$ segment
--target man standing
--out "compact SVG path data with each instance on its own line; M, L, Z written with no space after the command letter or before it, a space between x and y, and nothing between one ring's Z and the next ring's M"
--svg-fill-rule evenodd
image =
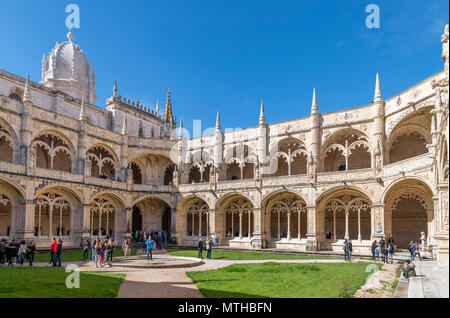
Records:
M345 262L347 260L348 250L348 243L346 238L343 243L342 247L344 251L344 258Z
M374 240L371 247L372 259L373 260L375 261L376 256L377 242L378 241Z
M0 267L3 266L5 257L6 257L6 242L4 239L0 241Z
M202 256L203 246L203 242L201 236L198 243L198 257L199 259L203 259Z
M411 259L415 256L413 254L413 249L414 243L415 242L411 241L410 242L408 245L408 249L410 253Z
M348 255L347 257L349 262L351 262L352 246L352 241L350 238L347 245L347 251Z
M146 241L147 255L147 259L148 261L152 260L152 251L154 244L154 242L152 238L150 236Z
M211 239L212 238L208 238L206 242L207 257L205 258L210 259L211 259L211 254L213 243Z
M55 266L56 268L56 257L57 249L58 245L56 241L56 238L53 238L53 242L52 240L50 251L51 251L51 260L54 268Z
M62 261L62 247L63 243L61 239L58 240L56 255L57 253L58 265L60 267L61 267Z

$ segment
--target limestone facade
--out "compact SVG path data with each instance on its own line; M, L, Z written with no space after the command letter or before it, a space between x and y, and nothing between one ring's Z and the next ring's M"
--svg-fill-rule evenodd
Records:
M275 248L307 251L326 250L341 251L343 238L352 238L355 251L368 252L372 240L392 236L399 248L403 248L412 240L417 241L425 233L425 247L431 249L442 263L448 263L448 95L448 25L442 37L444 69L389 99L383 100L380 77L376 75L374 99L371 104L329 113L319 114L318 96L314 90L310 116L268 125L261 102L258 127L222 132L218 113L215 134L189 139L183 138L182 124L177 129L169 91L164 111L161 115L158 103L154 109L118 95L118 85L114 81L113 94L106 102L105 108L96 107L95 73L70 31L67 42L57 45L42 62L42 79L40 84L0 70L0 238L36 240L39 247L47 247L53 236L63 237L66 246L79 247L82 239L114 233L119 242L136 229L169 230L178 245L195 245L200 236L217 238L220 245L250 248Z

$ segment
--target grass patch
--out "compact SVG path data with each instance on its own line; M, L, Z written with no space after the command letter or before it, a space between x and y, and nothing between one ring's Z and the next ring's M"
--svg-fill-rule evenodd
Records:
M81 250L71 250L69 251L63 251L62 257L62 261L65 262L70 262L83 261L83 251ZM35 254L35 258L34 262L47 262L47 264L50 260L50 253L48 252L44 252L46 253L41 253ZM113 257L120 257L124 256L124 252L121 248L117 248L114 252ZM138 249L137 250L136 248L131 250L131 256L135 256ZM92 259L92 252L90 249L88 257L88 261Z
M336 257L323 256L319 255L289 254L275 254L255 252L235 251L224 251L212 250L212 259L229 260L298 260L321 259L335 259ZM187 257L191 257L196 258L198 251L196 250L186 249L166 248L170 255L174 256ZM206 257L206 252L204 252L202 257Z
M186 273L206 297L211 298L342 298L351 297L365 282L370 273L366 272L367 263L333 263L299 264L277 263L270 262L259 264L237 264L216 270L193 272Z
M111 298L116 297L120 286L126 275L116 274L80 272L80 288L74 288L70 289L66 287L66 280L70 273L66 273L64 268L53 268L49 267L43 268L6 268L0 268L0 298Z

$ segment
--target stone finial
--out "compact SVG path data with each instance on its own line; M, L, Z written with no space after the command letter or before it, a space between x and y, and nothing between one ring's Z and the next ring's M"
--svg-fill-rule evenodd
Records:
M216 132L220 132L221 130L220 119L220 115L218 110L216 120L216 128L215 126Z
M86 121L87 118L85 110L85 100L84 95L82 98L80 111L79 120L82 121Z
M70 27L69 32L67 35L68 40L71 42L73 42L74 38L74 34L72 32L72 27L71 29Z
M266 121L264 110L264 102L262 99L261 103L260 114L259 121L259 125L265 125Z
M122 135L127 135L128 131L127 126L127 117L125 114L124 118L122 130Z
M116 97L117 95L118 90L117 87L117 82L118 81L114 80L113 92L113 96Z
M374 98L374 102L384 101L382 95L380 82L379 77L379 73L377 73L376 76L376 84Z
M157 117L158 115L159 117L159 100L157 100L155 113Z
M179 139L182 140L183 138L183 124L182 120L180 120L179 133Z
M23 96L23 102L31 102L30 82L30 77L28 73L27 75L27 79L26 79L24 91Z
M316 93L316 89L314 87L313 92L313 94L311 110L311 114L317 114L318 112L318 106Z

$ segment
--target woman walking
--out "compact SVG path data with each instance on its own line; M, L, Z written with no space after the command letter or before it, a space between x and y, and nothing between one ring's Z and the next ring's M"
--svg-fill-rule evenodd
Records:
M94 246L95 254L94 252L95 258L95 264L97 268L98 268L101 263L100 262L101 247L101 243L98 241L97 240Z
M85 262L88 258L89 246L89 244L87 240L84 240L83 247L83 259Z
M19 254L20 265L23 266L24 261L27 251L26 242L24 241L22 241L20 246L18 254Z
M33 264L35 256L36 248L35 243L36 242L32 241L30 246L28 248L28 254L29 266L31 267Z
M107 251L108 249L107 263L111 265L113 256L114 248L114 242L111 238L108 243Z

